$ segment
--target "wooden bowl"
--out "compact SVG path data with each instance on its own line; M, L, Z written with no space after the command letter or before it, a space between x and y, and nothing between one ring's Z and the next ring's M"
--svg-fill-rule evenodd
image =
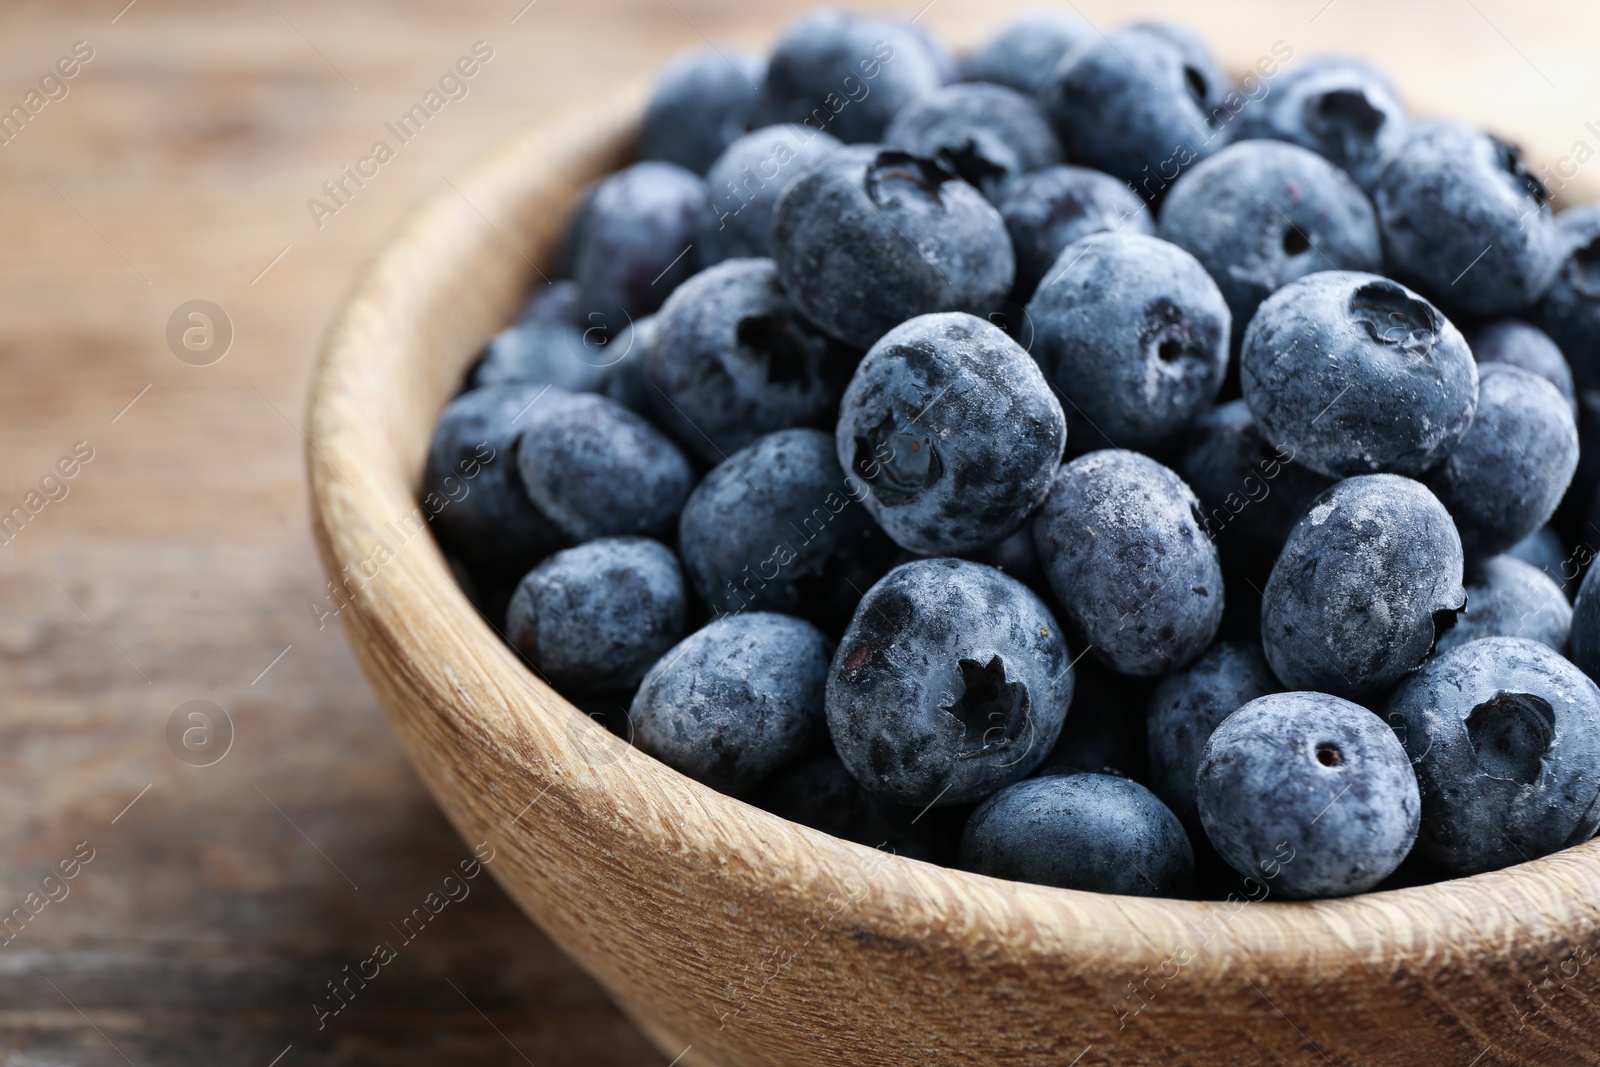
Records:
M803 828L706 788L611 737L526 669L468 604L429 533L420 527L415 494L434 420L486 338L510 317L552 253L565 210L580 185L622 163L643 98L634 94L563 129L530 131L493 153L427 202L365 275L329 335L311 388L308 461L314 527L327 573L351 591L340 617L367 678L435 798L466 842L494 847L490 872L541 928L599 981L665 1054L683 1065L1184 1064L1423 1064L1433 1067L1600 1063L1594 958L1600 944L1600 844L1592 843L1504 871L1435 885L1314 903L1174 901L1100 895L1006 882L888 855Z

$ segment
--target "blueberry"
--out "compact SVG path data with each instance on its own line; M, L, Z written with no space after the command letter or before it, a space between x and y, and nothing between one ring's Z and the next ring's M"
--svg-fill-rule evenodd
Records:
M1430 662L1394 694L1387 706L1388 720L1409 753L1421 786L1423 817L1417 850L1423 857L1458 874L1473 874L1530 860L1589 839L1600 820L1600 688L1544 643L1513 637L1489 637L1460 646Z
M439 418L427 459L420 496L421 505L432 518L436 535L444 552L463 561L476 576L491 584L516 581L544 556L566 544L566 539L527 497L516 466L517 441L536 407L561 395L561 391L539 386L513 384L486 387L462 394L445 407Z
M1044 759L1057 739L1074 690L1071 659L1061 630L1042 600L1018 582L982 564L946 558L914 561L895 568L865 594L835 654L827 686L827 723L837 751L851 773L871 791L907 804L949 806L971 802L1026 776Z
M698 225L696 253L701 264L708 266L735 257L770 257L772 219L779 196L796 176L842 146L836 138L802 125L780 124L756 130L734 141L713 163L707 177L709 204Z
M518 316L518 323L539 322L582 326L581 303L581 292L576 282L569 280L560 280L543 283L530 294Z
M1015 533L991 545L976 550L968 555L972 560L994 567L1037 591L1047 590L1047 584L1030 526L1024 525Z
M1187 892L1194 878L1194 858L1191 844L1179 820L1146 787L1122 777L1093 773L1078 773L1031 779L1007 787L980 805L969 819L961 840L960 865L965 869L995 877L1072 889L1140 896L1177 896Z
M783 765L806 754L822 736L823 701L830 653L825 635L804 621L779 614L756 612L716 619L666 652L646 673L629 709L637 748L719 791L737 795L751 790Z
M838 460L861 485L865 507L898 545L926 556L970 552L1013 534L1044 497L1065 445L1066 427L1060 407L1028 354L998 328L969 314L922 315L891 330L864 357L844 395L835 434Z
M1054 71L1064 56L1097 38L1097 31L1082 17L1057 9L1040 9L1017 16L1007 23L991 38L964 58L961 71L963 80L1003 85L1036 97L1047 86Z
M859 489L850 483L835 459L832 439L822 431L790 428L762 437L712 470L690 495L680 518L679 542L689 580L704 602L717 614L777 610L809 617L835 634L848 622L861 591L887 571L894 547L873 523L860 502Z
M1079 656L1074 665L1075 679L1072 702L1056 745L1034 776L1085 771L1115 774L1141 781L1146 780L1148 739L1144 715L1129 712L1146 706L1154 687L1153 679L1133 678L1114 672L1091 657Z
M1188 826L1199 828L1195 781L1207 741L1220 723L1243 705L1280 689L1257 643L1217 642L1184 671L1166 677L1157 685L1148 703L1148 782L1153 792Z
M1011 246L999 213L977 191L939 163L896 150L864 145L840 150L792 181L778 202L772 236L773 252L783 284L799 308L821 328L845 342L865 349L895 325L919 314L943 311L990 312L1011 289L1014 267Z
M1545 332L1536 327L1515 319L1503 319L1485 324L1469 331L1466 336L1470 348L1478 364L1501 363L1514 365L1539 375L1554 385L1577 414L1577 398L1572 371L1561 351Z
M1235 135L1239 140L1261 138L1288 142L1316 152L1345 171L1363 188L1370 191L1384 162L1403 142L1410 123L1389 79L1357 59L1338 56L1316 57L1276 75L1267 94L1242 110Z
M1566 649L1573 613L1561 585L1534 566L1509 555L1497 555L1468 565L1465 572L1467 606L1454 625L1439 638L1434 651L1438 655L1484 637L1519 637L1544 643L1559 653Z
M669 537L696 477L686 457L661 431L617 402L595 394L568 394L544 400L530 412L517 448L517 466L528 496L566 538L576 542L632 534Z
M936 159L995 203L1009 182L1021 175L1061 162L1061 145L1034 101L1013 89L985 83L970 83L947 86L910 103L896 115L884 134L884 143L919 157Z
M1262 584L1290 533L1315 498L1332 484L1332 479L1293 462L1293 449L1268 445L1244 402L1241 398L1206 410L1190 429L1175 469L1201 502L1206 529L1217 543L1226 568L1237 567Z
M1600 679L1600 567L1590 565L1583 578L1575 601L1571 622L1568 654L1572 662L1590 677Z
M1295 461L1331 477L1380 472L1416 475L1440 462L1466 435L1477 403L1477 367L1461 334L1434 306L1401 285L1375 275L1330 270L1307 276L1285 285L1262 303L1242 339L1240 366L1243 395L1268 441L1294 449Z
M1069 159L1107 172L1133 185L1146 199L1155 200L1182 169L1223 145L1223 98L1229 88L1209 56L1177 40L1169 29L1147 26L1117 30L1065 56L1040 95Z
M857 359L856 353L823 334L802 317L785 294L771 259L729 259L697 275L676 290L658 315L646 359L651 399L658 421L701 458L716 464L765 433L788 427L832 425L841 394Z
M1217 550L1202 530L1198 502L1190 489L1169 469L1140 453L1105 449L1079 458L1059 469L1033 529L1051 586L1069 619L1100 661L1123 673L1148 677L1178 669L1193 660L1211 641L1220 623L1225 599Z
M1405 750L1382 720L1360 705L1321 692L1289 692L1258 697L1223 720L1207 743L1196 777L1197 808L1207 836L1229 866L1289 898L1333 897L1368 891L1389 876L1407 856L1417 838L1421 807L1418 784Z
M1505 555L1520 560L1533 566L1563 589L1567 588L1575 574L1573 563L1561 538L1550 526L1544 526L1506 551Z
M708 46L682 52L664 67L653 89L642 120L637 147L639 159L666 161L702 175L728 144L753 127L761 100L761 86L765 64L760 56L743 50Z
M640 537L603 538L553 554L528 573L517 587L506 614L506 639L552 684L567 694L631 692L651 665L683 636L686 628L686 594L682 573L672 552L659 542Z
M1558 345L1570 364L1579 391L1600 389L1600 203L1590 203L1571 208L1557 215L1554 223L1557 267L1545 294L1529 315L1531 321L1543 330Z
M1532 305L1548 287L1559 260L1545 185L1522 164L1517 149L1467 125L1440 122L1416 125L1382 169L1373 192L1393 276L1426 293L1444 307L1483 317L1513 315Z
M586 219L575 266L584 316L601 315L606 329L617 333L633 318L654 312L672 290L695 271L695 258L691 248L700 218L707 208L706 184L692 172L673 164L644 161L625 168L601 180L585 210Z
M1472 556L1490 556L1506 550L1544 525L1555 511L1575 472L1580 442L1570 408L1553 384L1533 372L1508 364L1489 363L1481 367L1478 405L1471 427L1453 451L1423 480L1452 514L1465 551Z
M872 794L860 785L835 755L829 754L798 763L775 774L753 799L753 803L781 817L839 837L908 858L943 864L954 861L957 833L952 833L946 811L922 812L916 806L901 805Z
M1295 527L1274 566L1263 595L1261 634L1266 656L1278 678L1289 688L1317 690L1355 699L1381 694L1424 659L1439 633L1448 628L1465 602L1462 544L1447 510L1425 486L1400 476L1383 474L1347 478L1323 493Z
M1126 231L1137 234L1154 234L1153 214L1127 184L1090 168L1063 165L1045 167L1019 177L1010 184L998 206L1012 242L1016 263L1014 296L1025 302L1050 272L1065 247L1094 233Z
M772 122L800 123L827 132L847 143L878 141L893 116L913 100L939 87L944 82L937 64L914 29L888 19L862 16L823 7L803 15L784 30L770 57L764 88L765 105Z
M926 23L920 22L917 18L891 14L887 16L890 23L907 33L922 47L938 72L940 86L949 85L961 79L961 61L954 48Z
M654 391L650 385L648 373L649 353L653 345L657 316L651 315L635 319L607 343L603 356L606 362L601 387L603 394L635 412L649 415L653 410Z
M492 339L470 377L470 388L512 384L551 385L576 392L593 392L604 386L606 357L601 335L584 332L572 324L526 319L504 329Z
M1097 233L1068 246L1026 308L1034 333L1033 355L1052 384L1066 398L1076 452L1109 446L1154 450L1182 432L1219 392L1226 371L1231 317L1221 292L1197 260L1175 245L1139 233Z
M1261 301L1286 283L1319 270L1377 271L1383 262L1376 216L1365 194L1343 171L1308 149L1275 141L1255 140L1233 144L1194 166L1179 179L1162 205L1159 235L1193 254L1217 282L1233 315L1233 342L1238 343Z

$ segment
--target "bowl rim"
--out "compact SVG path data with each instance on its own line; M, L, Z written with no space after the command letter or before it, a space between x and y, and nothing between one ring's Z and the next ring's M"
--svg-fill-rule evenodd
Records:
M760 893L797 909L840 884L838 872L856 872L864 886L852 904L850 930L938 954L965 956L999 947L1079 969L1134 976L1221 921L1231 938L1188 965L1193 978L1237 983L1253 972L1293 977L1310 985L1342 978L1370 982L1376 965L1438 976L1484 953L1540 960L1600 932L1600 842L1594 841L1514 867L1439 883L1320 901L1200 901L1118 896L1011 882L886 854L785 820L707 787L589 727L591 720L525 668L469 603L431 536L421 536L378 564L338 612L365 673L446 813L465 834L468 821L442 794L476 782L493 814L515 829L524 797L554 792L602 835L623 826L653 852L725 880L731 898ZM313 530L327 574L348 588L351 568L363 576L398 518L414 514L422 457L436 417L487 332L510 319L552 247L557 220L583 180L622 160L644 98L635 88L560 126L538 123L499 145L431 195L361 274L325 337L308 397L306 458ZM431 767L421 739L444 737L473 754L470 767ZM563 929L556 940L593 970L599 966L581 937ZM507 847L537 850L540 836L513 829L503 839ZM536 900L513 893L548 931L555 925ZM527 788L515 795L497 786L508 776ZM518 219L493 221L504 205L513 205ZM609 971L601 979L612 988L627 984Z

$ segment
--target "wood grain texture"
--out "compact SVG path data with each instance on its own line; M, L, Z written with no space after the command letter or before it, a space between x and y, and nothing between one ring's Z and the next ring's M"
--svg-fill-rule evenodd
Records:
M0 157L0 361L0 502L13 504L79 439L93 443L96 458L0 557L0 911L17 905L80 840L98 850L63 902L47 906L0 955L0 1065L248 1064L320 1064L666 1065L689 1040L662 1055L621 1018L602 990L481 877L322 1031L311 1006L329 981L365 957L469 851L424 789L352 661L337 621L320 630L308 606L325 582L308 529L300 432L313 351L356 274L410 208L484 149L530 123L558 123L706 37L760 48L802 4L683 0L368 0L178 1L16 0L0 6L0 102L15 102L75 40L91 42L97 57ZM1477 117L1555 160L1600 116L1600 7L1549 0L1408 4L1362 0L1075 1L1099 25L1154 15L1191 18L1236 69L1284 39L1302 56L1329 49L1366 53L1387 66L1418 110ZM855 1039L946 1063L943 1035L955 1024L998 1045L1011 1033L1057 1039L1019 1000L986 1017L944 996L968 975L1019 999L1038 977L1010 962L1008 934L969 961L918 937L888 940L875 905L801 917L730 970L717 915L627 914L669 948L668 960L619 952L604 980L619 989L674 984L658 1003L709 1002L652 1029L665 1048L694 1020L744 1004L726 1027L794 1036L866 1012ZM1268 965L1218 997L1232 1015L1158 993L1128 1027L1198 1028L1235 1062L1326 1063L1299 1035L1356 1042L1370 1062L1465 1064L1475 1055L1428 1056L1434 1030L1495 1046L1479 1063L1585 1062L1597 987L1588 968L1564 981L1559 947L1525 969L1479 966L1470 947L1431 995L1397 982L1432 965L1398 962L1400 950L1457 958L1410 923L1370 927L1328 917L1339 938L1361 947L1371 971L1280 987ZM319 230L305 204L478 38L497 49L483 76ZM1171 949L1151 937L1150 955L1103 993L1104 1022L1069 1038L1053 1062L1115 1062L1185 1062L1165 1046L1122 1043L1110 1005ZM570 822L578 835L697 823L718 799L695 791L677 809L635 800L597 826L556 789L514 826ZM176 706L195 697L217 701L234 718L235 746L215 767L185 767L168 752L163 729ZM180 364L163 339L168 314L193 297L221 303L235 323L234 350L210 368ZM855 966L834 970L810 948L818 925L856 935L903 971L949 967L907 984ZM666 867L641 846L581 860L646 871L671 899L699 900L716 878ZM935 0L922 21L969 40L1026 3ZM951 900L956 930L986 930L1014 902L957 894L923 870L912 899ZM592 928L577 947L616 943L622 879L560 905ZM1556 905L1514 892L1471 916L1490 945ZM1324 1004L1353 987L1397 1008L1362 1018L1355 1033ZM800 906L817 877L783 873L771 906ZM819 854L808 840L782 839L780 872ZM1252 944L1217 935L1208 954L1256 961ZM712 853L756 872L768 861L731 848ZM395 416L391 439L407 451L420 439ZM1104 957L1106 935L1084 930L1081 952ZM575 869L573 856L539 851L555 875Z
M1492 875L1322 903L1202 903L1111 897L1009 883L897 858L798 827L703 787L607 736L525 669L467 604L432 542L418 538L397 561L373 568L345 623L357 657L423 777L464 840L495 843L495 877L542 928L642 1022L667 1056L692 1047L694 1062L723 1065L1093 1064L1390 1063L1563 1064L1596 1062L1600 1025L1586 973L1600 930L1600 842ZM431 420L488 334L511 315L550 246L573 191L622 157L641 98L635 94L514 139L428 202L358 287L327 344L311 393L308 464L318 540L330 574L370 558L411 503ZM1528 984L1562 973L1544 996L1530 1001Z

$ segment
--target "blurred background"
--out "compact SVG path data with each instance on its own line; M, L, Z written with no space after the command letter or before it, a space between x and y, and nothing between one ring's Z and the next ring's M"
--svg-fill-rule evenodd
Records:
M484 876L445 908L334 1018L329 991L472 853L448 828L405 761L355 667L335 619L317 619L324 584L307 527L301 437L305 387L319 337L359 269L414 204L477 154L526 124L578 119L602 96L643 86L671 52L709 40L762 47L803 4L701 0L349 0L336 6L314 0L6 0L0 25L0 516L20 514L0 540L0 1067L69 1064L667 1064ZM1363 53L1388 68L1414 111L1472 117L1527 148L1536 165L1600 144L1600 6L1532 0L1294 0L1111 3L1067 3L1102 27L1149 15L1188 19L1235 70L1285 41L1299 57L1330 50ZM308 207L415 102L480 41L493 55L455 99L332 214ZM970 0L859 5L899 13L968 44L1026 5ZM1600 161L1578 164L1565 198L1599 186Z

